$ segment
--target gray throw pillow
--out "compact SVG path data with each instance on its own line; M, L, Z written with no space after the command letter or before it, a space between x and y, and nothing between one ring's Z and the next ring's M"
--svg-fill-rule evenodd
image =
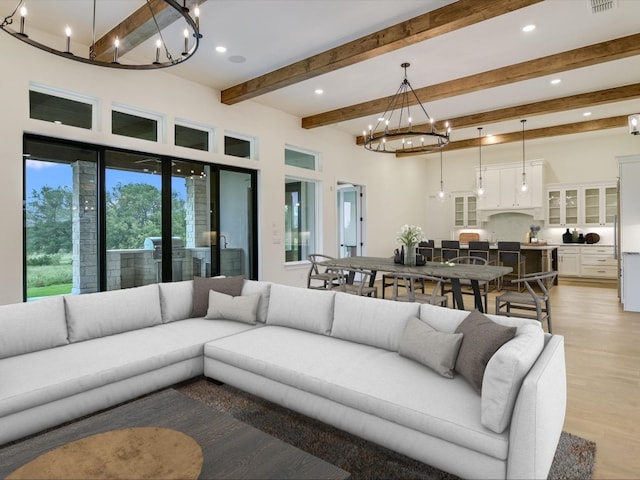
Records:
M230 277L215 277L211 278L205 277L194 277L193 282L193 307L191 317L204 317L207 313L209 302L209 291L212 290L232 296L237 296L241 295L244 281L244 277L241 275Z
M439 332L423 321L416 317L411 317L407 323L399 344L399 354L405 357L410 358L430 368L444 377L453 378L453 371L461 344L463 340L463 334Z
M517 331L517 327L505 327L494 322L475 309L460 323L455 332L464 334L462 342L455 366L455 371L464 377L474 388L477 392L481 392L484 374L487 364L496 351L515 336Z
M257 324L257 312L260 295L256 294L241 296L231 296L211 290L209 292L209 304L205 319L220 319L236 321L251 324Z

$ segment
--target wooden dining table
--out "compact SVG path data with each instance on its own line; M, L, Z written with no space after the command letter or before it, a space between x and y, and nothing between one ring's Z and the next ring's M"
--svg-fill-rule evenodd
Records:
M452 289L454 304L458 309L464 309L461 280L468 280L473 291L475 308L482 312L484 312L479 282L489 282L512 272L512 268L507 266L466 264L443 262L427 262L423 265L413 266L395 263L392 257L354 256L324 261L320 263L328 267L355 270L361 269L373 272L370 281L373 286L377 272L421 274L446 279L450 281Z

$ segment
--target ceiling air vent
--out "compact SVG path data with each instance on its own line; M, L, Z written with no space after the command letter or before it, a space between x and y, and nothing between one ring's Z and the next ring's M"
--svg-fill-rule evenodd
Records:
M617 8L618 0L588 0L588 5L590 13L593 14L603 13Z

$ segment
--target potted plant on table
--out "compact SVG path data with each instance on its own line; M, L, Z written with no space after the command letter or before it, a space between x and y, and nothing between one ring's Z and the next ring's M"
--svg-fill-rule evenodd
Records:
M397 238L397 242L403 245L405 250L404 263L408 265L415 265L416 261L416 248L419 243L425 239L421 227L412 225L405 224L398 233Z

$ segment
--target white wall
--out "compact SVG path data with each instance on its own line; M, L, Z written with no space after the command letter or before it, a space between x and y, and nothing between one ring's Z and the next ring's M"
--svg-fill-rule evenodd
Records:
M222 164L234 165L259 170L259 234L260 278L295 285L304 285L308 266L284 266L284 243L273 240L284 237L284 174L308 177L321 181L323 220L321 250L330 255L337 255L337 206L335 186L338 181L366 186L367 255L391 255L397 232L404 223L421 225L428 236L433 231L446 231L453 214L451 205L432 205L428 198L439 190L439 157L435 155L412 158L401 158L368 152L355 145L354 138L330 127L308 130L300 129L300 119L250 101L233 106L220 105L219 92L172 75L180 66L160 71L124 71L87 65L54 56L27 45L7 35L0 35L0 49L3 53L3 73L0 79L3 96L3 111L0 120L0 163L3 173L0 177L0 226L0 304L20 301L22 297L22 213L23 179L22 139L26 132ZM616 181L615 155L640 154L640 138L631 136L622 128L597 134L577 135L527 142L527 158L547 161L547 182ZM98 98L101 105L100 125L96 132L29 119L28 95L30 81ZM219 150L224 129L257 137L259 144L259 160L250 160L173 146L173 124L175 117L217 126ZM166 139L158 144L111 134L110 106L114 102L156 112L166 116ZM472 190L477 159L477 149L444 152L444 180L447 191ZM284 151L286 144L321 153L323 168L319 173L284 166ZM521 161L521 144L483 146L483 164Z
M321 180L323 221L322 250L329 254L337 254L337 205L335 187L337 180L365 185L367 189L368 237L367 253L371 255L390 255L395 247L395 235L403 223L419 223L424 219L426 208L423 198L424 160L396 159L392 156L370 153L355 145L354 138L330 127L311 130L302 129L298 118L250 101L232 107L219 103L219 92L181 79L170 73L181 66L159 71L124 71L87 65L48 54L6 35L0 35L0 49L3 53L3 73L0 79L3 96L3 109L0 124L1 139L0 158L3 173L0 177L0 224L3 230L0 239L0 304L21 301L23 280L22 237L23 168L22 145L24 132L80 141L221 164L234 165L259 170L259 234L260 278L299 286L304 284L308 266L285 267L283 242L274 243L274 237L284 238L284 173ZM98 131L93 131L30 119L28 96L30 81L98 98L101 105ZM223 146L222 136L226 130L258 137L259 160L250 160L173 146L173 123L176 117L218 127L218 150ZM166 115L166 140L156 143L111 134L110 106L114 102ZM323 168L319 173L284 166L284 145L290 145L321 153Z

